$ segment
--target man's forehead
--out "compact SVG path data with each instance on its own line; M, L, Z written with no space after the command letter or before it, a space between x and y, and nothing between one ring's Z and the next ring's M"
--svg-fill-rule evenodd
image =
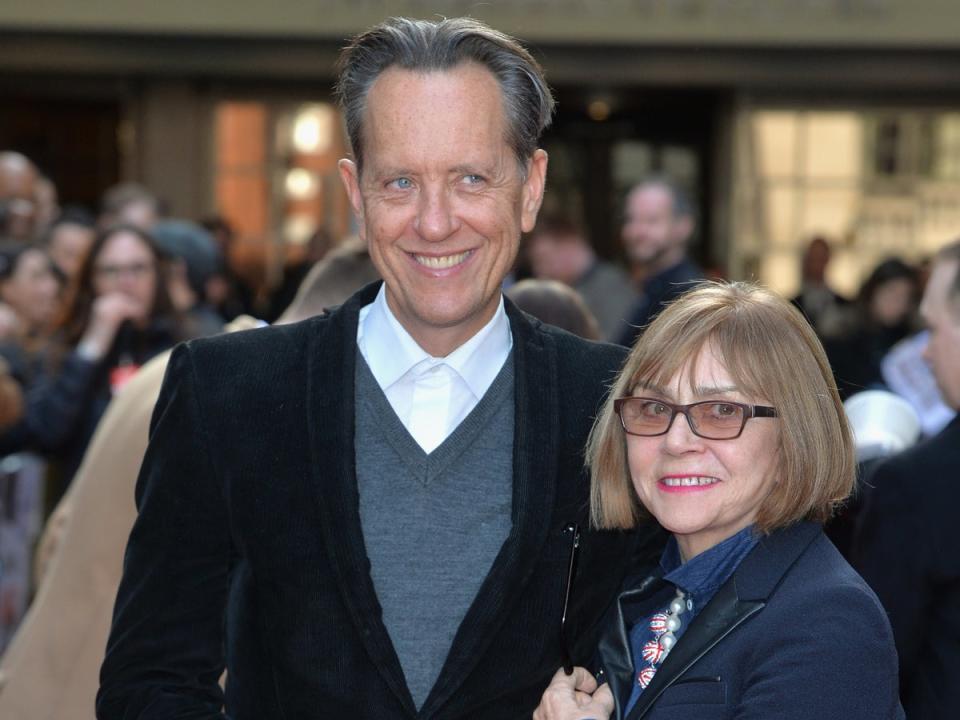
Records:
M390 119L382 117L396 110L397 105L403 107L403 100L413 92L434 97L438 100L464 93L474 95L486 91L502 105L502 92L499 82L490 70L476 62L466 61L449 68L424 70L413 70L394 65L383 70L372 83L366 96L365 119ZM447 108L439 104L434 110L440 112Z
M503 134L507 124L500 85L490 71L475 63L462 63L448 70L415 71L396 67L388 68L374 81L367 96L364 114L365 135L375 137L380 134L400 132L433 132L439 134L446 129L453 128L461 134L466 145L472 137L482 136L482 130L495 128L498 134ZM389 149L403 150L395 146Z
M654 184L642 185L635 188L629 194L627 201L628 208L633 205L645 207L647 209L651 209L672 211L673 207L673 198L669 189L660 185Z
M960 325L960 260L954 260L948 263L946 261L943 265L949 265L945 273L946 277L945 279L946 285L944 297L950 316L954 324Z
M932 321L948 314L950 319L956 322L960 322L960 298L952 291L955 285L960 267L960 261L954 260L942 260L934 264L923 297L920 310L926 320Z

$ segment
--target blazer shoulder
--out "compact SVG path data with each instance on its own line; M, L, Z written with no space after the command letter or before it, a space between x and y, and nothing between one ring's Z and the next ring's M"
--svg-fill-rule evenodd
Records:
M628 352L624 347L603 342L587 340L560 328L546 324L516 307L509 299L505 299L507 312L516 347L518 343L523 352L517 354L517 359L529 357L528 348L537 353L544 351L556 361L556 371L562 387L568 389L593 386L602 389L608 386L622 366ZM518 366L522 373L524 366Z
M327 316L320 316L292 324L267 326L190 340L182 344L201 374L209 367L221 372L229 368L244 368L251 371L259 367L270 367L291 362L299 363L317 338L330 328Z
M898 508L914 507L925 508L939 516L944 510L960 500L960 488L955 481L960 472L960 420L955 420L939 434L881 462L870 475L872 504L886 506L898 515ZM920 481L923 485L922 493L918 490Z
M628 349L622 346L600 341L587 340L559 328L539 323L539 331L551 339L557 349L559 359L569 367L575 369L581 366L593 369L600 369L617 371L622 368L628 354Z
M748 710L756 717L806 718L811 717L840 717L862 720L903 718L898 699L897 657L890 623L875 594L851 568L823 534L815 539L789 569L762 609L729 639L724 655L725 666L740 690L735 700L737 706ZM786 707L783 698L791 698Z
M850 617L855 616L869 626L886 628L889 636L889 626L884 609L876 595L870 587L842 556L826 535L820 533L785 574L782 583L773 594L768 605L769 619L779 618L775 622L796 622L804 616L810 617L823 613L828 606L831 613Z
M877 471L906 478L914 482L918 472L931 472L949 466L955 469L960 468L960 418L953 421L939 433L889 458L878 466Z

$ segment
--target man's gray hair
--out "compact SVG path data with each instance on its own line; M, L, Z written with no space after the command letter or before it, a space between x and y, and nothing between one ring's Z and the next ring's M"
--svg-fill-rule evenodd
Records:
M373 83L382 72L392 67L419 72L446 71L466 62L475 62L490 70L500 85L508 128L507 140L514 152L522 170L536 149L541 132L550 124L554 101L539 64L528 51L512 38L470 18L455 18L431 21L402 18L393 18L357 36L341 54L337 67L339 77L336 92L345 116L347 131L357 168L363 168L363 124L367 95Z

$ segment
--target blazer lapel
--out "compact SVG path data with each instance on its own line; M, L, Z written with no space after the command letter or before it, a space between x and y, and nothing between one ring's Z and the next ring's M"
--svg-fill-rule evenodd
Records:
M382 621L382 612L370 574L359 512L359 499L356 477L354 436L355 418L354 398L357 319L360 308L373 301L379 288L378 283L365 287L321 324L310 349L307 392L310 410L308 418L312 458L312 472L320 513L320 528L327 557L339 580L339 588L359 638L384 680L411 716L416 716L416 710L390 637Z
M546 337L535 332L532 326L508 300L506 305L513 335L513 349L515 368L515 421L513 458L512 528L456 635L442 671L421 711L423 717L429 717L451 698L492 643L515 601L523 591L548 535L556 491L558 430L558 393L555 349Z
M647 687L640 696L635 706L627 716L627 720L642 718L653 704L668 687L720 641L742 623L761 610L766 604L762 601L743 601L738 598L735 583L728 581L718 592L670 653Z
M618 597L616 605L616 617L601 637L599 643L598 652L603 661L604 680L609 683L615 702L615 718L623 718L622 700L629 697L632 687L634 673L629 634L629 623L625 606L632 605L630 616L637 614L644 615L644 611L636 606L649 600L665 587L658 570L657 574L647 576L639 584L621 593Z

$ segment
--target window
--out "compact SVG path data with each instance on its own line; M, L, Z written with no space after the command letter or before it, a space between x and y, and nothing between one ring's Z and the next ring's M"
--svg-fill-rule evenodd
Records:
M732 267L735 276L753 277L788 296L798 291L800 281L800 258L809 240L817 234L826 237L835 251L827 276L837 290L853 296L863 279L878 262L892 255L915 261L949 240L960 226L960 113L916 110L855 110L758 109L743 112L739 126L734 195Z

